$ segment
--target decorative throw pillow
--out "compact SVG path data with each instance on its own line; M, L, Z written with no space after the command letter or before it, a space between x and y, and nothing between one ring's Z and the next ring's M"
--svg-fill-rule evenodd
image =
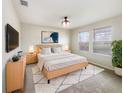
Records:
M51 49L53 50L52 51L55 53L61 53L62 51L62 47L55 47Z
M42 48L41 53L42 54L51 54L51 48Z

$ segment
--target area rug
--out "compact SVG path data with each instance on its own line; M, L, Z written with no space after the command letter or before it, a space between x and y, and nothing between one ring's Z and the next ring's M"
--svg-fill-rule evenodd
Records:
M105 70L99 67L97 67L93 65L89 64L87 68L87 69L82 68L81 70L73 72L63 76L56 78L52 79L51 81L50 79L50 84L47 84L47 80L39 70L40 69L36 66L38 65L33 66L32 68L33 82L35 89L35 93L57 93L73 85L89 78L92 77L101 72Z

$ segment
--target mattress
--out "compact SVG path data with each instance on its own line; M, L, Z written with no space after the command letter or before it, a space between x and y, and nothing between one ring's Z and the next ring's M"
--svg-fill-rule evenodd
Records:
M39 62L38 63L39 68L41 68L43 66L49 71L51 71L66 67L77 64L85 62L87 62L87 58L85 57L70 53L66 52L61 52L63 53L53 53L48 55L38 54L38 58Z

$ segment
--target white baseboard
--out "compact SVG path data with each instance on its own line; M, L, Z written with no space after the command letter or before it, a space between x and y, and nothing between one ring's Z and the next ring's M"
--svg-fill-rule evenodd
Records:
M97 65L110 70L114 70L114 69L103 65L93 62L89 62L95 65Z

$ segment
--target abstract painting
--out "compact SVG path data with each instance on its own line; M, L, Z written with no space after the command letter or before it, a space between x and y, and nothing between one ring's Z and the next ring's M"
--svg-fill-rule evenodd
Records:
M42 31L41 34L41 42L44 43L58 43L58 40L59 36L58 32L46 31Z

